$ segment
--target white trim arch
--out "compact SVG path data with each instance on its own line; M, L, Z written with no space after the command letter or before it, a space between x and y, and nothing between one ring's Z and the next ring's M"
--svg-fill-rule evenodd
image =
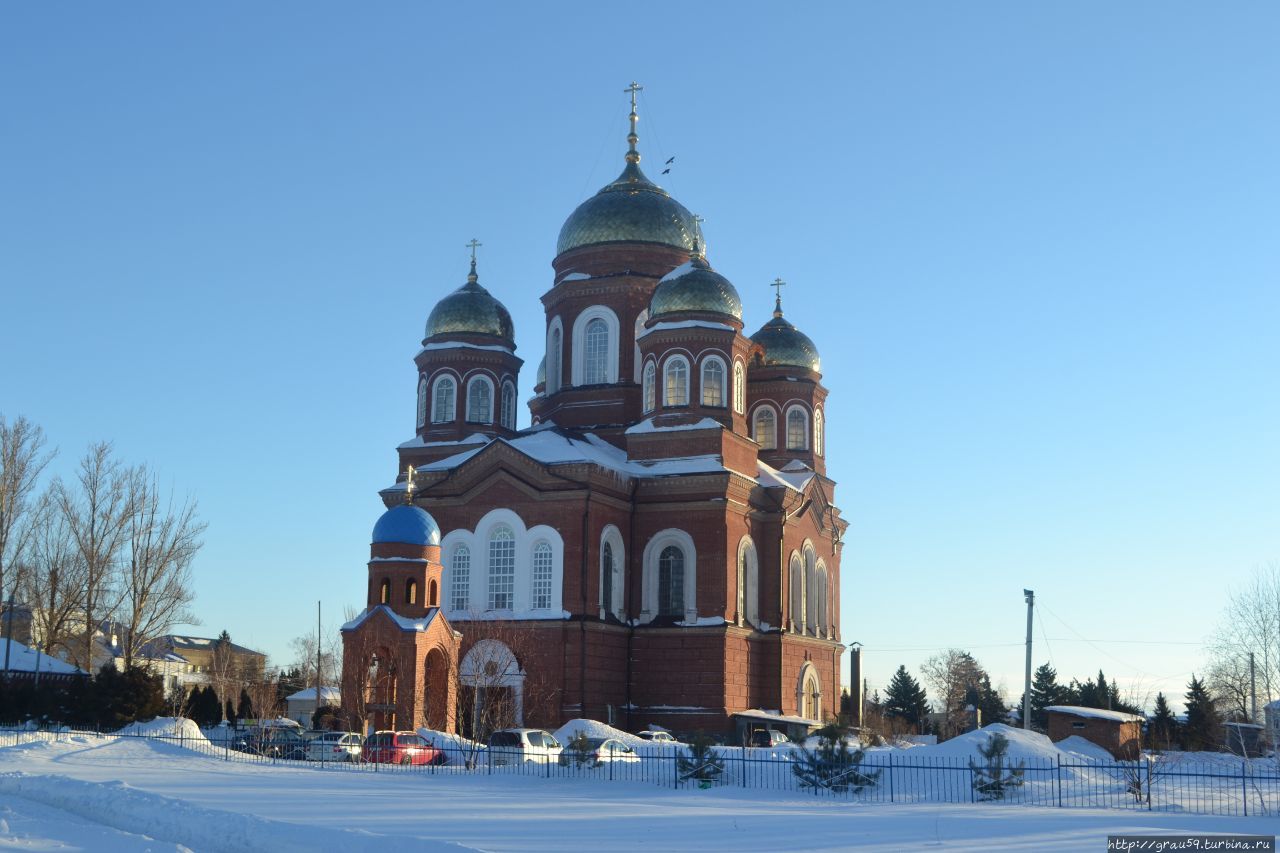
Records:
M560 390L563 379L563 325L561 319L558 315L552 319L548 325L546 349L546 373L544 389L544 395L548 396Z
M418 429L425 426L428 412L429 383L425 374L420 374L417 392L416 425Z
M737 562L737 611L736 620L738 625L748 624L754 627L759 627L759 565L757 551L750 536L744 536L739 544Z
M814 451L817 456L825 456L825 419L824 410L820 407L815 407L813 417L813 443Z
M451 372L440 372L432 382L431 405L431 423L449 423L455 421L457 417L458 378Z
M804 618L804 578L803 561L798 551L793 550L790 555L788 565L789 609L788 609L792 632L801 632Z
M618 317L608 306L594 305L584 310L575 318L572 333L571 356L571 384L575 386L591 384L614 384L618 382L619 345L620 330ZM588 327L594 319L604 322L606 337L604 343L603 362L588 383L587 342Z
M500 418L501 426L514 431L516 420L516 402L517 392L513 381L507 378L502 384Z
M489 424L493 423L494 405L494 384L492 378L485 374L475 374L467 381L466 410L466 423Z
M745 409L746 395L745 390L745 368L741 359L734 359L733 384L733 399L732 404L734 413L741 415L745 413Z
M759 444L762 449L769 450L776 449L778 445L778 412L771 404L763 403L756 407L751 416L751 437ZM771 422L769 432L766 436L761 434L761 418L766 414Z
M685 356L680 354L668 355L663 364L663 406L669 408L678 408L687 407L690 403L690 360Z
M624 614L625 568L625 553L623 539L619 529L613 523L604 527L601 536L599 550L599 586L598 603L600 619L605 619L609 614L621 619Z
M804 617L802 625L806 633L816 634L818 627L818 607L816 553L811 541L805 540L803 547L804 573Z
M543 619L562 619L568 617L563 608L563 578L564 544L560 533L553 527L543 524L527 527L519 515L510 509L500 508L491 511L481 518L474 530L453 529L442 540L442 553L451 556L442 573L442 586L451 592L444 602L447 607L446 614L450 621L490 618L487 614L501 614L502 618ZM489 542L492 532L500 526L506 526L512 531L514 545L513 607L509 610L488 611L489 579ZM551 546L551 578L550 609L533 608L533 548L540 540ZM467 608L457 609L454 594L453 557L459 544L467 545L470 557Z
M641 622L650 622L660 613L659 600L659 557L668 546L679 548L683 555L683 598L684 616L682 621L688 624L696 624L697 618L696 586L697 576L697 565L696 548L692 537L685 531L674 528L668 528L657 533L649 539L643 554L642 599Z
M801 404L793 404L787 408L785 416L785 445L787 450L798 451L808 450L810 444L809 415L807 408Z
M505 687L513 689L514 721L517 726L523 725L523 690L526 674L512 650L503 643L494 639L481 639L469 650L459 665L459 681L462 685L475 688L475 705L472 719L478 719L483 688Z
M818 635L822 637L831 637L830 595L830 582L828 570L824 560L819 557L816 567L816 594L818 610L817 623Z
M810 661L806 661L802 666L798 675L796 687L796 704L797 714L804 718L817 721L822 721L822 692L821 681L816 668Z
M701 360L699 374L699 397L703 406L717 408L727 408L729 404L729 374L724 359L718 355L707 355ZM719 374L714 388L708 386L708 368L717 368Z
M657 408L656 383L656 363L652 358L644 361L642 381L642 411L646 414L653 411Z

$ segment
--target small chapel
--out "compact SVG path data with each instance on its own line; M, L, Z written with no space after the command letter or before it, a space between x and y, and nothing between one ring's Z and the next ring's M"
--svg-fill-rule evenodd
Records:
M819 354L815 344L784 315L780 286L767 322L747 336L740 293L710 262L697 218L642 172L634 82L623 172L570 213L559 234L538 342L545 348L529 402L531 427L517 430L520 359L510 312L480 281L474 239L466 282L432 307L415 361L415 435L398 446L397 482L380 493L387 510L373 527L366 609L344 627L344 708L374 728L429 728L478 736L504 726L558 727L572 718L593 718L633 732L652 724L678 731L742 732L743 721L779 717L818 725L837 715L841 691L840 552L846 524L834 503L834 482L826 477L825 402Z

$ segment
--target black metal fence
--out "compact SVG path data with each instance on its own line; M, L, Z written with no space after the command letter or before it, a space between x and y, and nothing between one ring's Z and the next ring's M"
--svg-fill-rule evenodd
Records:
M1033 760L1007 762L997 769L961 758L911 756L910 752L868 751L859 762L839 758L823 761L801 750L718 747L698 761L682 746L645 745L626 751L580 754L567 747L559 754L542 750L508 750L440 743L426 750L398 755L388 762L373 762L328 748L311 751L311 760L298 751L261 754L236 731L216 732L213 739L177 734L105 734L91 731L0 729L0 748L35 742L81 742L108 745L142 741L164 753L201 755L225 762L305 768L334 772L523 777L608 782L641 782L675 789L731 787L778 791L868 803L963 803L982 802L1067 808L1103 808L1239 816L1280 814L1280 763L1275 759L1242 759L1227 755L1198 759L1175 755L1147 756L1137 761Z

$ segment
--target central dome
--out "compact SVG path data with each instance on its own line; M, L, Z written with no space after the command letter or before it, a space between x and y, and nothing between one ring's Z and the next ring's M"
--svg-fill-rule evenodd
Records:
M562 226L557 243L557 255L582 246L616 242L641 242L662 244L687 251L693 249L694 217L687 209L645 176L637 163L629 161L619 177L578 206Z

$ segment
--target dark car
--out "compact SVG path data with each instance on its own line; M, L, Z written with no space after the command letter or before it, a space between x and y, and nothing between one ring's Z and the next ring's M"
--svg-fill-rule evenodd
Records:
M251 728L232 743L232 747L245 753L267 757L292 760L305 760L307 751L307 742L297 730L283 727Z

